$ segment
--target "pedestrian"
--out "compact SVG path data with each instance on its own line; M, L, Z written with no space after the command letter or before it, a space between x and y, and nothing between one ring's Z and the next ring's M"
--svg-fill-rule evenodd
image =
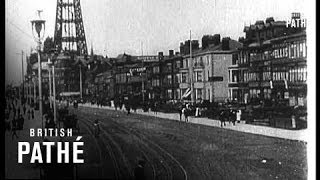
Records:
M17 110L17 115L21 115L20 114L20 107L18 105ZM18 116L18 117L19 117L20 116Z
M12 121L11 129L12 131L12 141L14 136L17 138L19 138L16 131L17 129L18 123L17 125L18 121L17 123L17 118L14 118Z
M13 120L16 116L17 111L15 107L13 105Z
M127 111L127 115L131 114L130 113L130 108L129 103L126 103L125 107Z
M32 107L31 112L31 116L33 120L34 118L34 109Z
M187 112L187 108L185 107L182 108L182 113L185 119L185 122L187 122L188 118Z
M144 171L145 163L145 161L143 160L139 160L137 165L135 169L134 170L134 174L135 180L144 180L146 179Z
M9 114L10 114L12 109L10 104L8 104L8 106Z
M223 127L223 125L226 126L225 119L225 111L223 110L221 110L219 116L220 121L221 123L221 127Z
M28 119L29 121L30 119L30 113L31 115L30 109L28 109L27 113L28 117L27 115Z
M98 119L96 119L94 123L94 133L95 137L99 137L100 131L100 124Z
M24 116L26 112L26 106L24 104L23 108Z
M231 116L232 117L230 117L233 124L234 125L235 125L236 119L237 118L236 115L236 111L235 110L231 110L231 114L230 112Z
M236 117L237 115L237 122L240 123L241 117L241 110L240 108L237 112Z
M5 131L10 131L11 129L11 127L9 119L9 113L7 112L5 116Z
M19 130L23 130L24 123L24 119L22 115L23 114L19 114L19 121L18 122L19 126Z
M155 102L154 105L154 114L157 114L158 102Z
M180 121L182 120L182 109L184 108L181 107L178 109Z

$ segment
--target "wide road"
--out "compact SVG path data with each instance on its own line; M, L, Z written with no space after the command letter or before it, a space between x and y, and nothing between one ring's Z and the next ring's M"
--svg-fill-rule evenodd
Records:
M142 159L146 162L144 170L146 179L246 179L307 179L307 169L306 144L302 142L268 137L264 136L244 133L216 127L210 127L206 126L139 115L134 113L128 115L124 112L93 108L81 107L76 109L69 107L70 112L76 114L79 120L81 132L84 142L84 155L85 163L78 166L78 178L132 179L138 160ZM99 119L102 129L101 133L99 137L94 137L93 120Z

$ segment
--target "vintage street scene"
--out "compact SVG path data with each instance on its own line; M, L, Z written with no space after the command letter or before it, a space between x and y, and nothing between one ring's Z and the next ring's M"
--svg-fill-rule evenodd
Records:
M310 127L314 127L315 119L310 114L310 104L314 98L310 92L310 61L309 26L308 2L295 0L290 1L220 0L171 1L139 0L116 1L110 0L6 0L6 40L5 123L5 179L160 179L185 180L214 179L312 179L310 147Z

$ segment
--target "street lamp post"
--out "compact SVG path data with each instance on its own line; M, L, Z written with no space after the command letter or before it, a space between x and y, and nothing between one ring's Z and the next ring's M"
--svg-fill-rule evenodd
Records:
M41 67L41 61L40 56L41 46L41 42L44 36L45 28L45 20L41 20L40 16L40 12L42 11L38 11L39 18L40 19L31 21L32 28L32 32L34 36L35 40L38 44L38 73L39 91L39 105L40 113L42 124L42 130L43 128L43 118L42 101L42 97L41 72L42 68ZM37 33L35 36L35 32ZM42 36L41 34L42 32Z
M51 69L49 65L51 62L49 57L48 59L48 67L49 81L49 98L50 108L52 108L52 98L51 100L52 96L51 81Z
M36 101L36 77L34 73L32 77L33 87L33 105L35 105Z
M51 57L53 58L49 58L48 61L48 63L49 73L51 68L52 68L52 79L53 77L52 81L53 85L52 84L53 88L53 104L54 116L54 120L55 124L57 124L56 109L56 93L55 78L55 68L54 64L55 60L52 55ZM52 52L56 52L55 50L51 50ZM50 98L51 96L51 88L50 90ZM50 89L51 87L51 80L50 82ZM59 125L59 129L60 127L60 123L58 123Z
M81 61L79 65L80 67L80 99L82 99L82 68Z

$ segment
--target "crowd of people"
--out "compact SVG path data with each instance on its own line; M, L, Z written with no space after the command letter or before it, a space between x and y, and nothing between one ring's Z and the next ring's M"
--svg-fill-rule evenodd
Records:
M28 104L24 101L22 101L15 97L6 97L5 102L5 131L11 132L12 134L12 139L17 138L19 138L17 131L23 130L24 126L24 123L25 119L32 120L35 118L34 112L35 113L34 107Z

